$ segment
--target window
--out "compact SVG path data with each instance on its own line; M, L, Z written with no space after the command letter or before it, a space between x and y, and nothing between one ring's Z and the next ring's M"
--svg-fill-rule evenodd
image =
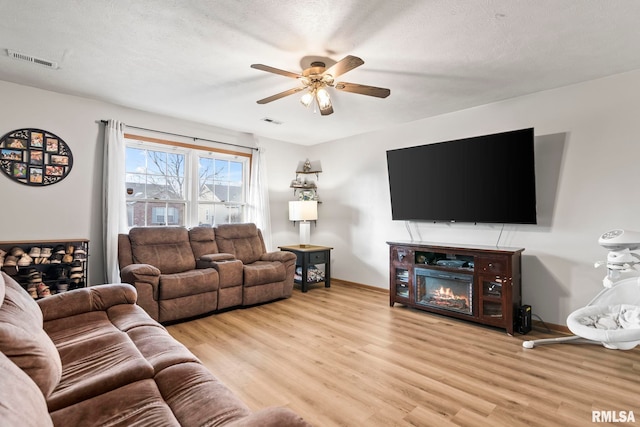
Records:
M243 208L245 197L244 174L244 165L241 161L217 158L212 156L199 156L198 161L199 168L198 197L198 223L210 224L212 216L215 223L236 223L242 221Z
M126 185L128 226L154 226L171 225L190 226L208 224L232 223L243 222L248 184L248 173L250 154L214 150L203 147L180 144L172 145L167 141L160 143L145 141L145 138L125 135L127 141L126 160Z

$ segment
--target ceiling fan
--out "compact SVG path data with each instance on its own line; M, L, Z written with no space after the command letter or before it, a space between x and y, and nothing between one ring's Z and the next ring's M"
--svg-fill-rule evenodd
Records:
M390 95L390 89L344 82L336 82L335 79L341 75L363 64L363 59L349 55L327 69L324 62L318 61L312 62L309 67L298 74L261 64L251 64L252 68L297 79L302 85L257 101L258 104L265 104L298 92L306 90L300 101L306 108L315 100L322 115L328 115L334 113L327 87L331 87L342 91L383 98Z

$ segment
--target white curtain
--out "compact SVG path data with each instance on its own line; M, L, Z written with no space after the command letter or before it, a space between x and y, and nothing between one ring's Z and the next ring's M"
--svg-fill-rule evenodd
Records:
M266 165L265 151L264 147L259 147L252 153L251 170L251 175L249 189L247 216L247 222L255 223L258 228L262 231L266 249L272 251L271 232L271 226L269 206L269 200Z
M125 189L125 157L124 124L114 120L109 120L105 129L103 177L103 237L106 283L120 283L120 279L118 263L118 234L128 232Z

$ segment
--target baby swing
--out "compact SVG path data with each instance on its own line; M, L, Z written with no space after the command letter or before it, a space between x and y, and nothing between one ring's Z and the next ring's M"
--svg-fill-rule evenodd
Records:
M606 262L608 272L602 283L605 287L588 305L573 312L567 317L567 326L574 336L526 341L522 345L526 348L532 348L538 345L560 343L582 343L601 344L605 347L611 349L630 350L640 344L640 277L621 278L624 273L637 272L634 267L640 264L640 256L630 251L640 249L640 233L617 229L605 233L599 237L599 244L610 250ZM597 262L596 267L601 266L603 262Z

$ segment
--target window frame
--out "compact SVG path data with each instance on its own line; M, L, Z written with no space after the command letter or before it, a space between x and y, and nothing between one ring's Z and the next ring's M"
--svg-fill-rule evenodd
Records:
M148 204L154 202L185 203L184 227L191 227L199 225L198 215L201 206L208 206L210 219L215 218L216 208L223 206L227 209L232 209L239 206L242 212L237 222L242 222L246 219L251 168L253 150L247 146L248 152L237 151L202 145L168 140L133 134L124 133L125 147L130 148L144 149L153 151L172 152L185 155L184 171L185 175L184 184L184 200L161 200L147 198L131 199L126 195L127 201L135 201L144 202ZM199 196L199 186L200 182L199 167L201 157L214 159L239 162L243 164L242 177L242 194L240 202L200 201ZM155 227L159 226L147 223L146 227ZM222 224L221 220L209 225ZM129 225L130 228L138 225Z

